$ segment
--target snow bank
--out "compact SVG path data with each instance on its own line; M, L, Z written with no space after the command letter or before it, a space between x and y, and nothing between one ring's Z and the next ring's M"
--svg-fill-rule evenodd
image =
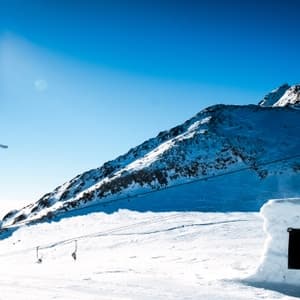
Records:
M282 283L292 285L297 285L300 281L300 270L288 269L288 259L289 237L288 228L300 228L300 198L294 199L271 200L262 207L260 212L264 220L264 229L268 236L266 241L261 263L255 275L249 279L259 282Z

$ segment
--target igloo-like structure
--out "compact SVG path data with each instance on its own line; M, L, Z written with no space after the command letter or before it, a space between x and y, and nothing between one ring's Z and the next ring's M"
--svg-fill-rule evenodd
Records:
M265 245L264 251L260 265L257 270L256 274L252 276L252 279L258 282L276 283L292 285L299 285L300 281L300 198L295 199L286 199L270 200L262 207L260 212L264 220L264 229L267 234L267 239Z

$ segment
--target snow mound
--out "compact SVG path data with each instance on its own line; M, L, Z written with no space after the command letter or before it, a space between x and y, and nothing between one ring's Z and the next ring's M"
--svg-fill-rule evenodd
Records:
M264 251L260 265L255 275L250 278L257 282L273 283L291 285L298 285L300 281L300 270L288 269L288 257L289 237L288 228L300 228L300 198L295 198L293 199L271 200L262 207L260 212L264 220L264 229L268 236L265 245Z

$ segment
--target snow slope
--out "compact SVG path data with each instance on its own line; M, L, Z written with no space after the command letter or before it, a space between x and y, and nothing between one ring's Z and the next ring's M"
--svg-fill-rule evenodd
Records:
M197 212L181 213L144 213L123 210L112 214L99 213L64 219L59 222L41 224L22 227L10 237L0 242L0 272L1 300L29 300L66 299L83 300L96 299L127 300L154 299L158 300L175 299L239 300L268 299L287 300L294 299L291 295L300 296L300 289L269 290L264 286L258 288L248 284L246 278L254 272L260 257L265 237L262 227L262 220L257 213L203 213ZM72 260L71 254L74 250L74 239L78 241L77 261ZM41 264L36 263L36 246L40 246L39 256L43 259Z
M90 211L98 210L112 212L122 208L144 211L188 211L258 211L262 204L270 198L299 197L300 147L299 123L300 111L289 102L282 102L285 95L291 91L298 91L298 86L279 88L281 97L273 97L272 108L261 105L234 106L230 105L218 105L207 108L181 125L160 133L155 137L132 149L126 154L106 163L102 167L88 171L75 177L44 196L39 200L21 209L8 213L3 219L3 225L7 226L38 219L68 216L65 212L90 207ZM143 197L133 197L142 193ZM152 193L158 190L162 192ZM291 159L295 155L299 156Z

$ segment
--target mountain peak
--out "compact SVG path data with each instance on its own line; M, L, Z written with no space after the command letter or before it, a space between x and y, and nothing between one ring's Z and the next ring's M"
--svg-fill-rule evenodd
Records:
M293 156L297 153L300 146L299 133L296 125L299 121L300 110L285 108L272 109L254 105L241 106L227 105L214 105L203 110L187 121L148 140L112 161L106 162L103 166L83 173L63 184L37 201L19 210L9 212L2 220L3 226L16 226L20 224L63 217L70 211L70 217L78 210L81 214L83 209L91 211L99 210L109 212L113 212L121 208L143 211L176 211L189 210L216 211L257 210L266 199L285 196L293 197L300 195L296 183L300 170L300 160L291 160L275 165L265 163L271 161ZM293 143L287 143L287 138L293 139Z
M289 86L288 84L284 84L267 94L259 103L260 106L265 107L279 107L292 106L296 106L300 105L300 84Z

